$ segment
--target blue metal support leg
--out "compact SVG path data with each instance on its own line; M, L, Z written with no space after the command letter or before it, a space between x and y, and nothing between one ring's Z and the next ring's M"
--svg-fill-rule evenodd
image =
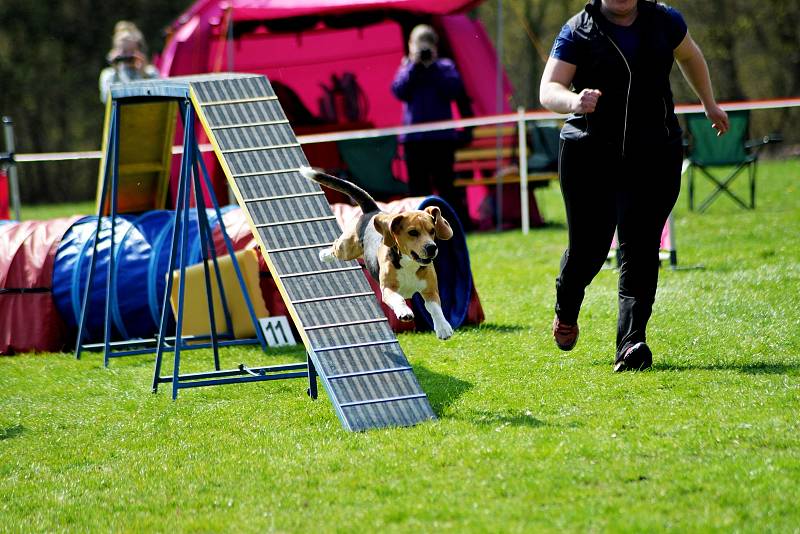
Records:
M228 253L231 257L233 266L240 286L243 290L243 295L260 344L263 351L267 352L267 344L254 309L249 293L246 289L246 285L240 267L236 258L232 243L223 224L221 223L221 231ZM206 166L201 156L198 160L200 164L205 185L212 194L210 195L218 220L222 222L222 214L215 196L213 193L213 187ZM194 146L199 155L199 150L196 139L194 139Z
M115 234L116 230L119 171L119 127L117 127L110 141L114 144L113 154L111 187L110 208L110 220L111 224L109 258L106 285L104 349L104 366L108 367L111 349L110 345L112 334L112 317L111 313L112 305L112 300L116 298L116 294L113 290L116 286L115 278L116 274ZM121 112L121 106L117 104L117 121L119 124ZM95 238L99 240L99 233Z
M152 387L153 393L157 392L163 356L167 334L166 330L170 311L169 299L172 289L173 279L172 274L175 268L179 241L182 235L181 228L185 190L188 185L184 179L190 155L186 149L186 142L190 134L189 130L185 127L184 136L184 151L181 163L180 177L178 185L170 254L169 265L167 272L167 283L163 299L162 312L156 350L156 360ZM192 111L190 106L185 103L180 107L184 117L184 125L188 124L188 118ZM174 342L176 349L180 342L178 334Z
M215 370L220 371L219 350L214 306L209 265L209 241L211 240L209 223L205 209L205 204L199 178L195 171L194 159L198 156L193 146L189 146L191 156L191 180L194 186L195 202L197 213L197 223L204 273L204 278L209 318L210 333L212 346ZM223 287L219 277L219 272L216 260L216 256L214 253L214 264L220 289L222 302L226 302ZM228 332L233 334L232 327Z
M94 276L99 236L102 226L102 218L105 211L112 165L116 166L118 145L114 140L119 137L119 104L114 100L112 107L109 134L110 138L106 148L105 159L106 163L98 208L97 221L90 263L78 323L78 333L76 343L75 358L80 360L86 325L86 316L89 300L91 286Z

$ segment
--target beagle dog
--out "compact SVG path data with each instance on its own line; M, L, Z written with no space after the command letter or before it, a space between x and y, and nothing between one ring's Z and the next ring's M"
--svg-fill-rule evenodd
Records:
M383 300L401 321L412 321L415 315L405 301L419 291L424 300L426 309L433 319L435 332L438 338L444 340L452 337L453 329L444 316L439 295L437 277L433 262L438 253L436 239L447 240L452 237L453 231L439 208L434 206L400 214L383 213L369 194L351 182L303 166L299 172L305 177L347 195L355 201L363 213L353 228L348 229L328 248L321 251L319 256L322 261L351 260L362 257L370 273L379 283Z

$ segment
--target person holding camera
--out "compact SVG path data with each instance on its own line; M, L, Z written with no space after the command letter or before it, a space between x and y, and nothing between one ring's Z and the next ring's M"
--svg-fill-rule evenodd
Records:
M136 25L128 21L119 21L115 26L112 42L112 47L107 55L107 59L110 65L101 71L99 79L100 99L104 104L107 100L111 84L116 83L124 83L144 79L150 79L160 77L157 69L149 63L146 53L146 45L143 35Z
M391 86L393 94L403 102L403 123L407 125L436 121L453 119L451 103L456 102L462 110L469 101L462 79L452 60L438 57L438 36L430 25L417 25L411 32L408 45L409 53L404 57ZM425 196L435 192L452 206L464 226L468 223L464 198L453 185L454 176L453 171L455 151L460 142L458 131L450 129L427 132L410 133L400 137L404 147L404 152L409 181L409 195L414 196Z

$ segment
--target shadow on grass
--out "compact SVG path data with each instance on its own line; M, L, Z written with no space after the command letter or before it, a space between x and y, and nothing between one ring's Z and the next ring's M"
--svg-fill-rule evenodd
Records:
M18 424L13 426L1 429L0 430L0 441L11 439L17 437L23 433L25 429L23 425Z
M441 417L445 410L456 400L467 391L473 387L472 383L453 377L453 376L435 372L421 365L414 365L414 372L418 378L423 389L427 394L432 407L437 416Z
M472 410L462 415L458 415L456 419L467 421L480 426L491 427L497 428L506 426L536 428L548 425L545 422L533 416L529 411L521 412L507 412L495 413L483 410Z
M534 227L538 230L566 230L567 226L565 222L544 221L543 223Z
M520 325L503 325L491 323L484 323L479 325L463 325L459 327L458 331L489 333L497 333L501 334L506 333L513 333L529 329L528 328Z
M414 369L423 389L427 394L433 409L437 417L465 421L478 426L497 428L507 426L536 428L547 424L536 418L528 411L512 411L494 412L483 410L471 410L462 414L443 415L452 404L462 395L472 388L474 384L449 375L432 371L422 365L415 365Z
M796 374L800 373L800 364L793 363L791 364L760 362L753 362L744 364L730 363L708 364L676 363L655 363L652 369L656 371L684 371L705 370L709 371L732 370L747 374L759 375L760 374Z

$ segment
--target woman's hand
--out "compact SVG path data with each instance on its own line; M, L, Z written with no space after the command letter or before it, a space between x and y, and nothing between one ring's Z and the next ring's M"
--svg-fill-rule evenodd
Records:
M601 91L594 89L584 89L579 93L575 94L575 99L572 106L572 112L578 114L591 113L595 111L598 100L602 94Z
M713 127L717 132L717 136L725 135L729 128L729 122L727 113L715 102L705 107L705 113L707 117L711 122Z

